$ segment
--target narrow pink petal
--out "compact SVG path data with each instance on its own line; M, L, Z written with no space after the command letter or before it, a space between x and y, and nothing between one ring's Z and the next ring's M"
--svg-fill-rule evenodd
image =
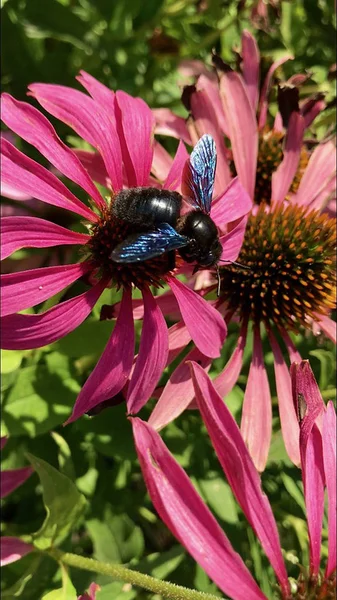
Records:
M1 196L11 199L21 201L27 201L32 200L32 196L29 194L22 192L18 189L12 186L1 181Z
M0 279L2 290L1 316L5 316L34 306L42 302L62 290L88 272L90 268L88 262L68 265L47 267L20 272L12 273L1 275Z
M109 116L92 98L77 90L60 85L44 84L34 84L29 86L30 92L48 112L74 129L77 134L97 149L102 157L115 192L122 188L122 156L117 133Z
M77 149L74 149L74 152L79 159L81 163L86 170L89 174L92 180L98 183L104 187L111 189L112 187L104 162L101 156L96 152L89 151Z
M239 429L229 410L214 388L208 376L200 366L195 363L191 363L191 370L194 383L197 402L218 458L230 485L246 517L259 539L263 548L273 567L285 595L289 593L290 589L282 553L276 524L271 507L266 496L261 489L261 480L255 468Z
M336 487L336 413L333 403L329 401L323 417L323 429L322 433L323 447L323 456L325 476L328 498L328 559L326 569L326 578L330 577L336 569L337 564L336 541L336 514L337 508Z
M3 498L11 493L28 479L33 472L32 467L24 467L19 469L9 470L5 470L1 471L0 475L1 481L0 491L1 491L0 497Z
M219 85L218 81L218 77L212 73L209 72L201 74L196 83L196 87L197 91L203 91L207 92L208 97L211 103L215 110L216 114L217 122L223 134L228 137L228 124L227 124L220 95ZM227 149L225 149L225 154L227 154ZM213 75L215 76L213 80Z
M287 350L291 363L297 362L301 362L302 359L300 354L296 348L287 331L286 330L281 328L280 333L286 346Z
M7 185L11 186L22 192L30 195L35 198L52 205L69 210L84 217L90 221L96 221L97 217L94 212L87 207L69 191L61 181L47 169L37 163L23 154L6 140L1 139L1 181Z
M178 304L175 297L170 290L161 295L154 297L163 314L173 321L179 320L181 316ZM133 311L133 316L134 320L142 319L144 315L144 305L142 299L135 299L132 301ZM118 316L120 309L120 302L113 305L113 313L112 317L114 318Z
M326 108L326 104L323 99L319 98L310 98L302 103L300 106L301 113L304 117L305 124L305 128L309 127L317 116Z
M52 343L62 338L75 329L87 318L96 302L106 286L106 282L102 281L88 291L79 296L72 298L53 307L45 312L37 314L11 314L2 318L1 323L1 345L2 349L17 350L31 349L44 346Z
M220 237L220 241L222 245L223 250L220 259L222 261L234 261L238 258L243 242L245 234L248 217L243 217L237 225L228 233Z
M226 119L228 123L229 133L235 165L241 183L252 199L254 195L258 146L258 131L255 115L240 75L232 71L222 74L220 82L220 93L222 98Z
M85 244L91 236L71 231L49 221L33 217L18 216L20 217L6 217L1 220L0 228L1 232L1 260L9 256L14 252L19 249L27 247L42 248L60 245Z
M161 518L169 529L224 593L228 595L235 600L252 600L265 598L240 557L232 548L227 538L212 515L195 490L185 472L178 464L168 450L158 434L149 425L137 418L131 419L137 452L145 481L152 501Z
M89 93L93 99L101 105L106 111L114 122L114 101L115 95L114 91L110 89L88 73L83 70L81 70L79 75L76 78L83 86Z
M174 371L166 384L162 393L148 421L151 426L158 431L164 427L180 415L189 405L192 401L195 395L193 383L190 373L189 361L194 361L201 365L208 373L212 360L202 355L198 349L194 347L187 355Z
M181 140L190 145L192 145L191 138L187 128L185 119L176 115L169 109L162 108L160 109L154 109L153 112L155 120L155 133L161 135L166 135L174 137Z
M163 186L164 189L175 190L180 189L181 186L182 174L187 158L188 159L189 155L183 142L180 141L178 148Z
M330 318L326 316L317 314L317 321L318 325L322 330L328 338L329 337L336 345L337 341L337 325L335 321Z
M301 460L302 458L302 451L305 448L313 426L319 415L323 413L325 406L320 391L308 360L303 360L299 363L292 363L290 367L290 371L292 382L293 401L300 425L300 440Z
M302 116L297 112L293 112L290 117L285 142L284 153L284 157L281 163L277 169L272 175L272 204L275 205L283 201L290 188L298 167L303 138L304 128L304 121Z
M175 359L187 346L191 342L191 337L189 332L184 322L180 321L171 326L168 330L168 334L169 352L167 362L168 365L172 363Z
M218 114L211 98L208 93L209 89L212 85L206 77L200 76L198 83L198 89L191 95L191 110L193 117L195 126L200 138L206 133L210 134L215 141L217 153L217 165L215 183L215 194L219 194L229 184L231 177L227 156L227 152L223 134L220 129L218 118Z
M135 414L140 410L150 397L162 374L167 362L168 352L168 339L167 326L164 317L155 300L150 290L145 288L142 292L144 303L144 317L138 357L135 366L128 388L127 397L127 408L129 414Z
M2 536L0 546L0 566L4 566L20 559L27 554L34 551L34 546L23 541L16 537Z
M8 437L6 436L2 436L0 439L0 450L2 450L7 442L8 441Z
M88 592L86 592L78 597L77 600L96 600L96 592L101 590L101 587L97 584L93 582L93 583L90 584Z
M211 209L211 216L218 227L222 228L224 225L234 221L246 215L252 209L252 200L240 182L238 176L231 181L231 182L223 193L214 200Z
M120 137L124 166L125 164L128 179L129 187L138 186L146 186L148 183L153 157L153 134L155 122L152 112L148 106L142 99L133 97L122 91L116 91L116 111L117 129Z
M227 331L226 324L218 311L200 296L176 278L172 277L167 277L168 283L178 303L184 321L195 344L203 354L211 358L215 358L219 356Z
M71 417L67 420L65 424L72 422L101 402L115 395L122 390L127 380L132 366L134 355L134 329L132 313L132 296L130 290L124 289L121 310L116 322L114 329L99 361L84 385L76 401Z
M318 145L313 152L303 175L295 198L297 204L309 206L313 201L321 189L327 186L331 178L335 176L336 168L336 155L335 157L336 148L332 142L326 142Z
M286 55L273 63L268 72L264 81L261 92L260 96L259 115L259 130L266 126L267 121L268 99L269 93L273 76L277 68L289 60L293 60L293 56L289 55Z
M59 138L47 118L42 115L39 111L27 103L18 101L7 94L3 94L1 100L2 114L2 118L6 125L21 137L38 149L41 154L48 159L51 164L63 174L83 188L93 199L98 206L104 206L105 203L89 176L72 150L65 145Z
M258 47L254 37L245 29L242 34L242 69L243 77L247 91L247 93L253 109L256 113L259 97L259 79L260 55Z
M241 429L244 438L255 465L259 471L263 471L267 461L270 444L272 429L272 418L271 397L268 379L263 359L263 352L259 328L255 326L254 334L253 354L248 376L242 412Z
M171 156L160 143L156 140L154 140L153 153L153 158L151 171L153 174L159 181L163 182L165 181L172 166L173 161Z
M293 463L299 466L300 462L299 435L299 425L293 401L291 380L289 370L279 346L273 333L269 330L268 334L269 340L274 356L274 367L277 393L279 410L283 439L288 454Z
M243 322L240 333L237 345L235 349L222 372L213 380L213 384L218 394L223 398L227 396L233 388L237 381L242 367L244 349L245 349L247 334L247 322Z

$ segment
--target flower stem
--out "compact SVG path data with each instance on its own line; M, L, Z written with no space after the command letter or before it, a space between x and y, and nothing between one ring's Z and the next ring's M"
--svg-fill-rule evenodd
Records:
M219 600L219 597L179 586L175 584L157 579L145 574L127 568L121 565L105 563L92 559L70 553L60 551L59 549L53 548L45 551L56 560L69 566L101 574L110 576L114 579L129 583L143 588L154 593L160 594L165 598L176 600Z

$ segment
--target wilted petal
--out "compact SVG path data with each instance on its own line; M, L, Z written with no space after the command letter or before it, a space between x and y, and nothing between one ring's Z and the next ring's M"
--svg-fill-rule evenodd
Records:
M268 333L270 343L274 356L274 364L275 376L279 410L283 439L288 454L293 463L299 466L300 464L299 435L299 425L293 401L291 379L288 367L275 337L270 330Z
M20 217L4 217L1 221L1 260L9 256L14 252L19 249L27 247L40 248L51 247L59 245L84 244L91 238L87 235L71 231L49 221L33 217L18 216Z
M153 112L155 119L155 133L161 135L166 135L174 137L181 140L190 145L192 145L191 138L187 128L185 119L176 115L169 109L162 108L160 109L154 109Z
M102 292L105 288L107 282L101 281L91 289L79 296L72 298L53 307L45 312L37 314L11 314L2 318L1 325L1 347L4 349L15 350L31 349L41 347L52 343L62 338L75 329L87 318Z
M266 496L261 489L261 481L252 461L238 427L229 410L214 388L208 376L200 366L195 363L191 363L191 370L194 383L197 402L218 458L225 473L229 483L246 517L259 539L263 548L273 567L284 592L286 595L290 590L287 575L284 563L276 524L271 507Z
M256 118L245 88L240 75L231 71L222 74L220 82L220 92L222 99L232 147L233 156L237 173L242 184L252 199L254 195L258 146L258 132Z
M0 566L4 566L20 559L27 554L34 551L34 546L23 541L16 537L3 536L1 537L0 550Z
M319 192L327 186L331 178L335 177L336 167L336 148L332 142L320 143L314 150L310 158L307 166L301 179L297 193L294 198L297 204L309 206L315 199Z
M242 366L243 356L247 335L247 322L244 322L241 327L240 333L237 345L235 349L222 372L213 380L213 384L218 394L223 398L232 390L238 379Z
M66 422L66 424L72 422L101 402L116 395L124 387L130 372L132 366L134 355L134 328L132 315L131 290L124 289L121 310L116 322L113 332L96 366L85 383L77 399L71 416Z
M127 408L129 413L134 414L138 412L150 397L155 387L159 380L166 365L168 354L168 335L166 322L161 311L158 307L152 294L147 288L142 291L144 303L144 317L139 352L128 388L127 397Z
M152 112L146 103L139 98L135 98L122 91L117 91L115 96L116 98L116 112L117 130L119 134L121 144L123 159L127 174L129 187L138 186L147 186L151 169L153 154L153 142L154 118Z
M200 296L176 278L172 277L167 277L168 283L179 305L182 317L191 336L196 345L203 354L211 358L218 357L227 332L226 324L218 311L209 304Z
M336 511L337 507L336 496L336 413L333 403L329 401L323 419L323 429L322 433L323 447L323 455L325 478L328 496L328 559L326 569L326 578L329 578L335 570L337 565L336 544Z
M147 424L138 418L131 419L137 452L145 481L152 501L161 518L178 540L201 566L222 591L235 600L252 600L265 598L240 557L232 548L227 538L212 515L195 490L185 472L178 464L165 446L158 433Z
M90 584L88 592L85 592L83 595L79 596L77 600L96 600L96 592L101 590L101 587L97 584L93 582L93 583Z
M324 410L325 406L318 386L308 360L304 360L299 363L292 363L290 367L290 371L292 382L292 387L293 401L295 409L300 425L300 440L301 458L302 456L302 449L305 448L313 426L317 418Z
M74 129L79 136L97 149L102 157L111 181L113 189L117 192L123 186L122 173L122 159L121 150L117 133L109 116L94 100L82 92L65 86L39 83L30 85L29 89L31 93L44 108L51 114Z
M5 470L1 471L0 476L1 480L0 493L1 491L0 497L3 498L11 493L28 479L33 472L33 468L30 466L12 470Z
M275 205L283 201L290 188L297 171L302 144L304 129L304 122L303 118L299 113L294 111L290 117L285 142L284 153L284 157L281 163L277 169L272 175L272 204Z
M259 93L259 78L260 56L258 47L254 37L245 29L242 34L242 69L243 77L247 91L253 110L256 112L258 103Z
M268 97L270 89L272 78L277 68L281 66L284 63L289 60L293 60L293 56L289 55L286 55L273 63L268 72L264 81L261 92L260 96L259 117L259 129L261 129L265 126L267 121L268 101Z
M68 190L61 181L47 169L43 167L36 162L26 156L6 140L1 139L1 181L31 196L48 204L69 210L84 217L90 221L97 221L97 216Z
M174 371L166 384L162 393L148 421L151 426L158 431L164 427L176 418L189 406L195 395L193 383L190 372L189 361L194 361L200 364L208 373L212 360L204 356L197 348L193 348L187 355Z
M189 156L184 144L181 140L178 147L178 148L163 186L164 189L175 190L180 189L181 185L182 175L183 169L187 160Z
M1 100L2 118L8 127L29 143L36 147L43 156L48 159L50 163L64 175L84 189L89 195L96 202L97 206L104 206L105 202L73 151L69 148L60 140L48 119L35 108L27 103L18 101L9 95L3 94Z
M91 268L88 262L75 264L39 268L20 272L12 273L1 275L2 298L1 307L1 316L9 315L36 305L51 297L64 289L69 285L77 280Z
M310 97L300 105L301 114L303 114L305 123L306 130L312 123L317 116L326 108L326 104L323 99L319 97L314 98Z
M252 200L236 176L231 182L225 191L217 198L213 201L211 209L211 216L218 227L223 228L224 225L243 217L252 209Z
M263 352L259 328L255 326L254 331L254 339L252 359L249 371L242 412L241 429L243 437L245 440L256 467L260 471L264 470L268 456L270 444L272 428L272 417L271 398L268 378L263 359Z

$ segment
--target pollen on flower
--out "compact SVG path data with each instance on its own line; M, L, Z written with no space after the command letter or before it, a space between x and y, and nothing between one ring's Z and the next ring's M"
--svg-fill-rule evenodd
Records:
M111 260L110 256L113 249L129 235L138 232L140 230L121 220L117 219L111 210L111 203L106 210L102 211L101 215L97 222L91 227L91 238L85 248L85 252L89 254L88 258L92 263L93 269L99 277L110 278L114 284L118 289L122 287L126 288L133 285L141 289L150 285L157 287L162 287L163 283L163 278L175 268L175 260L171 253L166 253L160 256L141 262L126 264L117 263Z
M232 264L221 267L221 296L228 304L229 309L238 313L241 318L250 318L257 323L263 322L267 325L273 323L297 331L300 326L308 326L308 317L313 319L316 313L327 314L335 307L336 297L335 251L336 245L336 228L335 221L316 211L307 212L304 208L293 205L287 207L281 206L272 212L266 212L265 205L261 205L256 214L249 217L245 238L238 260L241 264L249 266L249 270Z

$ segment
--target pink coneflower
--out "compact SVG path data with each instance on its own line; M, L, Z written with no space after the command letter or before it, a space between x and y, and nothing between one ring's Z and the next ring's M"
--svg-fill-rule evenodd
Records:
M301 404L299 415L301 461L309 537L310 564L307 570L303 569L296 584L296 589L291 589L286 570L276 524L268 499L262 490L260 477L252 461L238 426L204 370L197 363L190 362L197 403L219 461L236 498L273 568L278 582L280 597L284 600L308 598L334 598L336 575L336 415L331 402L325 407L308 362L292 365L292 375L295 405ZM169 529L224 593L234 600L261 600L266 598L239 555L235 552L225 534L194 488L186 473L175 460L156 431L149 425L138 418L131 418L137 452L147 488L156 510ZM320 564L321 538L325 487L327 492L328 506L328 557L324 572Z
M122 289L122 308L109 341L99 361L81 391L69 421L74 420L98 404L119 393L129 377L134 360L134 331L132 309L132 286L141 290L145 308L139 353L128 383L127 404L128 412L137 412L150 396L167 362L169 348L166 322L149 289L168 282L177 300L181 313L191 337L203 353L212 357L218 356L226 333L226 327L218 312L198 295L175 277L166 254L139 263L117 264L109 258L115 246L133 232L131 225L116 220L111 210L113 199L122 188L154 187L172 190L180 189L182 171L188 157L184 144L180 143L173 162L163 147L153 141L154 118L150 109L141 99L132 97L121 91L114 93L83 71L78 79L90 94L58 85L33 84L29 91L47 111L71 127L99 152L73 151L60 140L50 122L37 109L6 94L2 95L2 118L6 125L19 136L32 145L63 175L79 186L89 197L90 208L77 198L52 172L26 156L6 140L2 139L2 179L4 183L49 204L71 211L85 220L89 233L74 232L47 221L31 217L9 217L2 220L2 258L24 247L42 248L63 245L76 245L80 247L80 262L8 274L2 277L2 347L9 349L31 349L49 344L65 336L84 321L106 287L115 286ZM225 256L227 240L223 224L232 220L241 221L250 208L250 198L236 179L223 196L214 201L212 217L215 224L221 221ZM34 314L19 314L23 310L35 306L65 289L82 277L92 285L85 293L60 303L45 312ZM106 197L102 196L93 180L106 187ZM240 246L235 247L235 257Z
M237 261L250 269L243 269L233 264L222 266L221 307L227 323L233 318L240 320L241 330L237 346L224 371L214 382L219 392L223 396L229 393L240 373L248 326L252 324L254 331L253 355L244 398L241 428L257 467L262 470L267 460L272 428L272 414L269 384L264 364L261 341L261 326L266 330L274 357L276 383L282 431L288 454L295 463L299 464L298 427L291 399L289 371L278 341L285 346L291 362L301 359L289 335L314 326L336 342L336 326L329 316L335 304L336 225L326 208L335 191L335 147L332 141L321 142L311 152L303 136L306 129L325 105L320 95L299 102L297 86L305 80L303 75L294 76L284 85L279 86L280 111L271 125L268 119L268 97L275 70L290 56L281 58L271 66L260 90L260 56L255 40L247 31L242 36L241 73L235 72L215 56L216 73L204 73L183 94L191 112L187 123L164 112L157 113L158 132L188 137L195 141L207 131L214 137L218 150L217 184L221 189L235 173L255 203L248 220L243 244Z

